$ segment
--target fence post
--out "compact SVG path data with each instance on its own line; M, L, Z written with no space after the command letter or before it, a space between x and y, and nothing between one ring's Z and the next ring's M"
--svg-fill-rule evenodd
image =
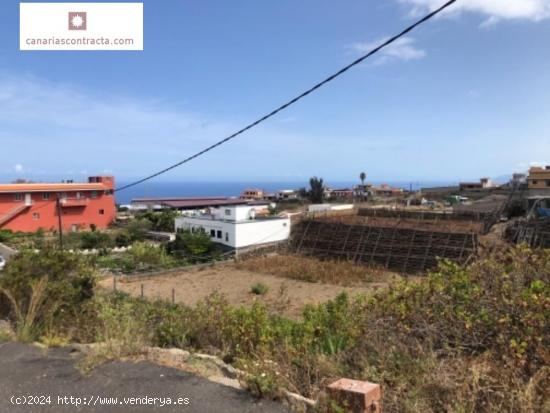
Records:
M144 285L145 284L141 283L141 297L143 300L144 296Z
M117 277L115 274L113 277L113 292L116 292L117 290Z
M172 288L172 304L175 304L175 290L176 289Z
M355 413L381 413L382 409L381 402L382 392L379 384L343 378L331 383L327 388L329 399L336 403L339 407L344 408L346 412ZM335 411L329 405L329 411Z

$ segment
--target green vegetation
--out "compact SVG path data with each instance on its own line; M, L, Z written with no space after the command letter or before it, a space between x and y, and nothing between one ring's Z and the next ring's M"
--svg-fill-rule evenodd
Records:
M177 211L168 210L164 210L159 212L148 211L140 215L140 218L148 220L151 224L151 229L155 231L168 232L174 232L175 224L175 219L179 216Z
M74 320L79 318L84 304L93 297L93 291L96 280L95 274L89 259L79 255L66 253L58 250L46 247L39 253L35 253L29 250L23 251L7 265L0 278L0 318L9 314L14 322L17 335L20 340L31 341L36 339L51 329L55 329L58 333L70 334L69 330Z
M446 262L420 282L403 281L372 296L350 300L345 294L324 304L307 306L300 320L290 320L268 312L262 304L256 303L250 308L231 307L222 296L215 294L191 308L162 301L150 302L118 293L94 295L90 293L92 266L84 259L56 251L44 251L37 255L17 257L7 268L0 285L12 294L21 308L28 309L36 280L47 279L43 298L35 311L31 337L70 337L71 341L104 341L101 360L139 352L142 345L185 348L205 351L213 349L224 358L249 373L250 389L263 396L277 395L281 387L312 397L317 397L331 378L344 376L381 383L384 390L384 410L391 412L525 412L548 411L550 400L546 391L550 382L550 333L548 329L550 314L550 252L520 247L494 253L465 268ZM9 316L19 328L23 326L9 301L0 301L1 317Z
M136 272L151 271L174 268L184 266L190 263L186 260L169 254L163 246L157 246L149 244L145 242L135 242L127 251L119 253L115 253L107 255L100 255L95 257L94 261L97 267L108 269L112 271L126 274Z
M262 283L257 283L251 286L251 293L255 294L256 295L265 295L269 291L269 287Z
M308 192L307 191L307 196L312 203L322 203L325 197L324 190L325 190L325 186L322 178L312 177L309 182L310 184L310 188Z
M176 239L169 245L169 249L173 252L180 255L191 255L191 258L199 258L213 252L213 248L214 246L210 236L201 227L200 230L192 231L187 230L181 231L176 234Z

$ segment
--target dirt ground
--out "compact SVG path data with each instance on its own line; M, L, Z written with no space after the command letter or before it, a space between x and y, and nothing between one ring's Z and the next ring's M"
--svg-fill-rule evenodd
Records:
M232 264L222 266L209 267L137 281L131 282L118 282L118 289L137 297L141 295L141 285L143 284L144 297L154 299L158 298L171 300L173 288L176 302L193 305L214 292L218 292L224 295L232 305L241 306L250 306L257 300L264 302L270 310L291 317L298 317L306 304L322 303L333 298L344 291L352 296L362 293L371 293L377 289L386 287L387 283L371 283L354 287L337 286L329 284L306 282L271 275L236 269ZM268 287L268 292L262 296L251 293L251 287L257 283L262 283ZM113 289L113 278L106 278L99 284L104 288Z

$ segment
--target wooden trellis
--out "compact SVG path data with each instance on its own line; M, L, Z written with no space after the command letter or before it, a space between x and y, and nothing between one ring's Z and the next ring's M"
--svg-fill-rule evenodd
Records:
M543 248L550 248L550 218L541 218L530 221L518 221L507 227L505 236L508 240L516 244L525 243L532 247Z
M390 218L416 220L425 220L444 221L448 220L453 221L472 221L479 222L484 221L492 214L485 212L473 212L469 211L453 212L412 211L395 210L380 208L359 208L357 215L367 217L373 217Z
M292 247L296 252L308 255L313 255L323 258L331 258L351 260L361 263L375 263L405 273L413 273L422 272L437 265L437 258L446 258L462 264L477 250L477 233L460 233L428 231L417 229L348 224L341 222L334 222L317 220L308 220L297 225L293 232Z

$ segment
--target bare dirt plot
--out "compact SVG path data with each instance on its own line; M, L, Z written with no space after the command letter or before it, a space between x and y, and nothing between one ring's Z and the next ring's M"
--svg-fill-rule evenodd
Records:
M278 312L287 316L298 317L305 305L325 302L336 297L340 293L345 292L353 296L362 293L371 293L376 289L386 287L387 283L370 283L363 286L349 287L295 280L244 270L237 269L232 265L225 265L194 270L132 282L118 282L118 289L138 298L141 294L141 287L143 283L144 297L151 299L161 299L170 300L174 289L175 301L191 306L213 293L218 292L224 295L232 305L241 306L250 306L256 301L264 302L270 310ZM267 293L263 295L256 295L251 292L251 287L256 283L261 283L268 287ZM101 281L101 286L107 289L113 288L112 277Z

